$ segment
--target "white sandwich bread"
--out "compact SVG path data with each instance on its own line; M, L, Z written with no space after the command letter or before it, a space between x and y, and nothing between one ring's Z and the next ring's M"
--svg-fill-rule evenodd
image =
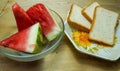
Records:
M101 6L96 2L93 2L93 3L83 9L82 13L91 23L93 20L95 9L97 6Z
M118 18L119 14L115 12L108 10L102 7L98 6L97 8L96 6L95 13L95 14L92 25L89 35L89 39L100 43L112 46L114 45L114 40L115 34L117 23Z
M73 4L72 3L71 7L67 20L69 24L70 24L74 27L81 30L88 32L90 31L91 24L90 23L82 14L82 8L77 5Z

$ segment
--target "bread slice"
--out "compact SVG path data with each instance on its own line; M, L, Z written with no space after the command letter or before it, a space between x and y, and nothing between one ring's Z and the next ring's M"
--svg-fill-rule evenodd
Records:
M93 20L95 9L97 6L101 6L96 2L94 2L88 6L87 7L83 9L82 13L91 23Z
M92 25L93 23L91 30L89 34L89 38L90 40L94 40L94 41L102 43L108 45L112 46L113 44L114 46L114 40L115 34L116 28L115 30L117 23L117 21L119 14L115 12L108 10L102 7L96 7L95 11L95 15L93 21Z
M69 14L67 19L68 23L77 28L84 31L89 32L91 25L89 21L83 16L81 12L82 10L82 8L75 4L72 4L70 10Z

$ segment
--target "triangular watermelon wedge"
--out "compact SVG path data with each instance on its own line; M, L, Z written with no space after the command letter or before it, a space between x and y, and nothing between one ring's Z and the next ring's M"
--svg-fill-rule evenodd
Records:
M34 24L34 23L25 11L16 3L14 4L13 4L12 8L14 16L15 16L16 21L18 29L18 31L24 30L25 29L29 27Z
M34 22L34 23L39 22L40 22L41 28L42 26L42 31L46 38L50 41L51 41L57 37L60 33L61 31L60 27L56 25L53 19L47 9L43 4L39 3L40 4L37 4L32 7L28 9L26 13L29 15Z
M39 23L38 23L36 24L35 24L32 26L26 29L15 34L0 42L0 46L4 46L10 48L20 51L30 53L35 53L39 52L42 48L42 44L43 38L42 37L42 33Z

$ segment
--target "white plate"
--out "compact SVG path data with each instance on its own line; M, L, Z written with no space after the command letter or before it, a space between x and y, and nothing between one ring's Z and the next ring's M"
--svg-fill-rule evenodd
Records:
M120 24L119 25L118 23L116 34L117 40L116 44L112 47L104 47L98 48L98 51L94 53L91 52L80 46L77 46L75 42L73 41L72 36L72 27L70 26L69 25L66 20L64 24L65 24L65 33L76 49L80 52L90 55L101 58L106 60L115 61L118 59L119 59L120 55ZM119 19L119 24L120 22L120 21Z

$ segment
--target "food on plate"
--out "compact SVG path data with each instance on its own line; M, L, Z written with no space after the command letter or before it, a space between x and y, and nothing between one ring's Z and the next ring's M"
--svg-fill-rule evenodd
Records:
M26 13L29 15L34 22L34 23L39 22L40 22L40 23L42 30L43 33L48 40L51 41L54 39L60 34L61 30L59 26L58 27L57 23L55 23L52 17L49 12L49 10L47 10L47 9L43 4L39 3L29 8Z
M85 48L88 46L91 46L91 43L88 38L88 33L81 31L73 31L72 36L73 39L78 46L81 46Z
M86 7L82 10L82 14L87 18L85 19L88 19L91 23L93 20L95 9L98 5L99 6L101 5L97 3L99 2L93 2L93 3Z
M69 24L70 24L76 28L84 31L89 32L91 25L91 23L82 15L82 11L83 9L77 5L76 4L72 4L70 10L67 20Z
M13 3L12 10L15 17L16 22L18 30L19 31L21 31L29 27L35 23L32 21L32 20L24 10L16 3L14 5Z
M70 24L72 31L74 31L76 29L80 31L81 32L72 32L72 37L75 42L78 46L87 47L85 46L87 45L91 46L90 47L93 45L89 45L90 44L94 44L94 43L98 45L99 45L99 43L103 45L113 46L115 43L115 38L114 40L115 36L116 28L119 14L110 10L103 8L99 3L95 2L93 2L93 3L83 8L79 7L78 5L74 4L71 5L70 12L69 12L67 20L68 24ZM85 41L81 41L81 38L85 38L82 40L85 40ZM87 44L86 44L86 40L87 40L88 44ZM84 35L81 35L82 34Z
M114 40L117 23L118 17L119 16L118 13L111 11L99 6L98 8L97 6L95 12L96 10L95 15L95 16L93 20L93 24L90 31L89 35L89 39L92 40L96 41L97 42L104 43L102 44L110 45L110 46L114 45Z
M43 40L41 28L39 24L40 23L37 23L32 26L28 28L16 33L0 42L0 46L2 46L14 49L20 51L28 53L36 53L40 51L41 49L42 51L42 42Z

